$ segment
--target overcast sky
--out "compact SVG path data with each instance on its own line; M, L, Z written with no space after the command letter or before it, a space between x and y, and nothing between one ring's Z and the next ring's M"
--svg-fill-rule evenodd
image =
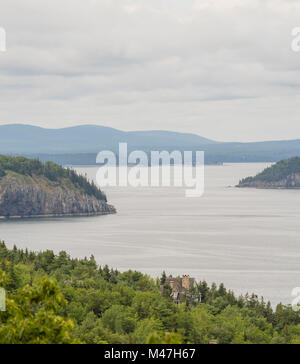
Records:
M126 130L149 129L164 129L196 133L209 138L226 141L235 140L245 141L300 138L300 54L291 51L292 29L300 26L300 0L83 0L0 0L0 26L7 30L7 53L0 53L0 124L15 123L25 123L53 128L82 124L98 124Z

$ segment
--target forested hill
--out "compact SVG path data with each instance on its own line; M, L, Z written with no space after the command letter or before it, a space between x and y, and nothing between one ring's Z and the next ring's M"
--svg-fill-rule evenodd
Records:
M254 177L247 177L241 181L238 187L247 187L270 188L300 188L300 157L295 157L289 159L283 160L268 168Z
M42 163L37 159L31 159L20 156L15 157L0 155L0 178L6 176L8 172L14 172L20 175L29 176L42 176L54 182L63 179L70 182L74 187L79 189L85 194L92 196L101 201L106 201L106 196L93 182L89 182L86 177L79 175L73 170L64 168L53 162Z
M56 255L51 251L36 253L14 248L10 251L4 243L0 243L0 286L7 290L7 303L6 312L0 312L0 344L59 344L66 343L153 344L207 344L213 340L219 344L300 344L300 312L279 304L275 312L269 304L254 295L237 298L232 292L227 290L222 283L218 288L214 283L210 288L205 281L200 282L183 297L181 304L175 304L170 296L170 287L165 285L161 295L159 286L164 284L164 274L160 280L155 280L139 272L131 271L121 273L106 266L99 267L96 263L94 257L79 260L70 258L65 251Z

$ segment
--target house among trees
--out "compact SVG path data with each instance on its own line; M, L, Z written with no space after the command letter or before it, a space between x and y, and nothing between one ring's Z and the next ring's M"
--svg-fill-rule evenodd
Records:
M195 282L195 278L192 278L188 275L184 275L181 277L174 278L173 276L167 277L163 275L160 289L162 294L163 294L166 289L170 288L171 292L170 295L173 299L174 303L180 303L181 300L187 291L194 287Z

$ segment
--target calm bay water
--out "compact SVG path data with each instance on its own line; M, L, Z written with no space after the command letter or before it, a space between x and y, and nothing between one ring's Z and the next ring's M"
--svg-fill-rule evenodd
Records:
M274 305L280 302L291 303L291 290L300 285L300 191L289 191L240 189L229 187L237 184L241 178L255 174L265 168L266 164L233 164L222 166L206 166L206 191L204 197L190 199L185 197L184 189L166 188L112 188L106 189L109 200L119 210L117 215L108 216L12 221L0 223L0 239L4 239L10 248L15 243L18 247L36 250L52 249L56 252L66 250L72 257L84 257L93 254L99 264L107 264L122 271L130 269L135 269L149 274L155 277L160 276L163 270L172 275L188 274L200 280L219 283L224 282L227 287L234 290L237 294L252 292L271 300ZM81 173L85 173L91 178L95 178L97 167L76 168Z

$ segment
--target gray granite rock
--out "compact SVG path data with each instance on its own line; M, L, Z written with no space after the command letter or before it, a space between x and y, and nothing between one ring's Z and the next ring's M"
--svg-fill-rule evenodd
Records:
M111 214L116 212L115 208L104 201L98 200L95 197L86 195L66 181L53 182L43 177L32 177L20 175L11 172L0 180L0 216L13 218L22 217L64 216L98 215Z

